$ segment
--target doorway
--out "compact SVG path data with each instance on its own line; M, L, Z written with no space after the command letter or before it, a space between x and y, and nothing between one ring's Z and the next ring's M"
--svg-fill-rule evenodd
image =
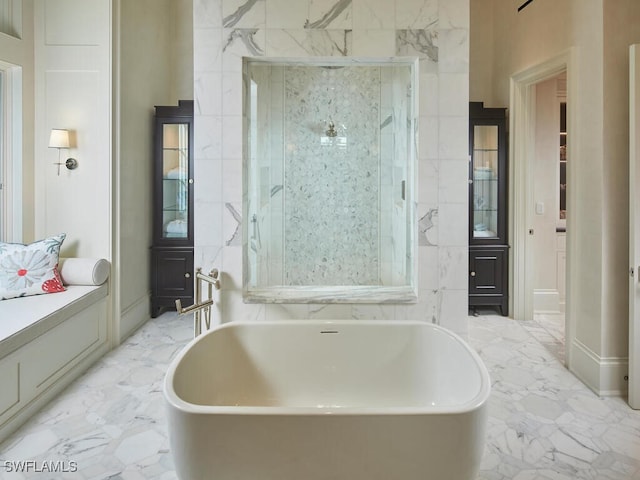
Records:
M509 202L511 206L509 215L510 235L512 246L512 263L511 282L513 294L513 314L515 319L532 321L537 311L539 320L547 322L546 329L541 328L539 333L547 335L547 340L568 367L571 362L571 344L574 334L571 301L571 285L572 265L571 246L574 239L571 214L560 220L560 131L561 103L565 104L566 134L563 147L568 159L572 150L571 124L572 110L571 106L572 58L575 54L572 49L515 75L511 79L510 152L511 161ZM565 210L571 212L573 192L569 187L566 192ZM571 184L571 163L567 160L565 184ZM537 109L539 100L544 105L545 111ZM541 318L541 312L546 312L547 318ZM545 158L547 164L543 165L541 158ZM547 314L554 311L553 317Z
M567 127L566 116L567 106L566 83L566 70L557 75L533 85L535 97L534 108L534 143L532 188L533 192L532 240L533 270L533 326L530 330L560 361L564 363L566 286L566 224L567 208L566 203L567 181L566 171L567 161Z

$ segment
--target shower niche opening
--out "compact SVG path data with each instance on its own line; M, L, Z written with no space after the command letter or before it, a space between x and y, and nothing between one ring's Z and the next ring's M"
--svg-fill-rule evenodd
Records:
M339 58L288 59L260 57L243 59L243 292L245 303L407 303L417 301L415 206L416 202L417 58L365 59Z

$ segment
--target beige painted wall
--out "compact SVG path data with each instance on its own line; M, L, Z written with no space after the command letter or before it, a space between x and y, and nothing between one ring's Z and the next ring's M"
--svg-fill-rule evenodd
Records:
M628 234L629 202L628 198L629 118L629 46L640 41L640 3L636 0L604 0L604 99L603 171L605 210L608 214L603 217L603 231L608 234L604 240L606 278L615 278L616 282L605 282L602 287L608 300L604 310L610 319L609 328L603 331L603 350L608 351L615 351L625 355L627 350L618 345L619 339L626 339L628 334Z
M486 1L470 1L470 29L469 62L470 66L469 95L471 102L483 102L488 107L500 107L494 101L493 95L494 59L494 17L493 0Z
M191 2L184 0L121 0L118 29L120 39L118 56L119 98L119 115L116 121L119 146L115 160L118 165L117 184L118 236L117 275L119 283L117 303L120 314L120 339L124 338L149 317L149 283L152 212L152 161L153 117L155 105L174 105L181 99L192 99L193 65L191 24L192 20Z
M176 56L176 60L174 65L175 85L175 97L181 99L193 99L193 79L194 75L193 56L193 0L174 0L175 24L176 31L174 49Z
M576 190L576 203L569 206L575 227L576 243L568 255L576 260L577 275L573 275L570 293L577 340L601 362L626 362L628 325L627 314L628 190L627 186L628 154L628 46L639 41L640 4L633 0L570 0L559 2L552 0L537 0L519 13L514 3L492 0L494 37L479 40L486 49L492 47L492 59L487 53L471 59L470 84L484 81L486 76L475 62L493 60L492 95L498 105L509 105L510 77L520 71L543 62L575 46L575 88L569 101L574 111L575 124L568 126L575 140L575 151L568 153L574 162L570 172L569 187ZM477 92L487 92L486 87L475 87Z

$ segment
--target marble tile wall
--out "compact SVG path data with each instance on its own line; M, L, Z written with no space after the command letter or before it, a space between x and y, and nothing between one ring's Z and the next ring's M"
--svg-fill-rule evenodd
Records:
M206 269L221 268L223 286L217 305L217 321L323 317L328 318L420 319L436 322L460 332L467 330L467 225L469 0L274 0L194 0L195 194L195 265ZM318 56L397 56L416 56L420 57L418 203L419 243L417 260L419 296L417 304L351 305L281 305L244 304L242 297L242 90L241 77L243 56L309 57Z
M285 177L284 230L286 241L284 247L284 285L376 285L380 283L378 255L379 247L379 189L380 165L378 148L380 132L380 67L332 68L290 66L285 68L285 99L284 122L285 142L288 147L285 151Z

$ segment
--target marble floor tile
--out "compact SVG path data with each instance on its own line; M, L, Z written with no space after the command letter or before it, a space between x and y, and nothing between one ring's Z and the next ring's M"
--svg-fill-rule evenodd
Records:
M479 478L488 480L527 479L608 479L627 480L640 479L640 429L638 425L640 413L629 408L624 399L615 397L599 398L571 374L563 365L554 352L539 341L534 322L518 322L494 315L470 317L469 341L484 360L491 374L493 391L490 401L489 435Z
M560 362L564 363L565 347L565 317L564 313L552 313L547 312L545 313L534 313L533 321L523 321L522 326L554 355Z
M566 370L556 353L545 344L559 341L551 330L535 322L518 322L487 311L477 316L469 316L468 342L477 350L489 369L492 380L487 442L478 480L640 480L640 413L630 409L623 398L599 398ZM0 446L0 478L10 480L17 479L176 480L169 446L162 394L162 381L169 362L192 337L192 323L171 312L151 320L115 350L109 353ZM52 475L30 471L7 471L7 462L29 461L41 467L47 462L61 462L69 471Z

